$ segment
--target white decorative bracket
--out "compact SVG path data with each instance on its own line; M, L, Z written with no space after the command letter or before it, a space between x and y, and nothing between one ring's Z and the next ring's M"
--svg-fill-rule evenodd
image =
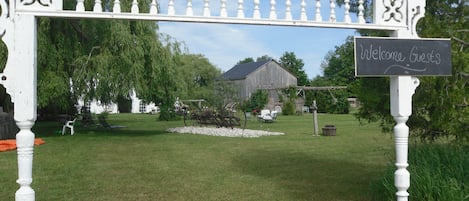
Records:
M374 2L374 20L373 20L375 24L384 25L400 26L404 27L414 35L416 35L416 24L420 18L424 17L426 1L424 0L378 0Z
M8 51L8 55L6 65L3 72L0 75L0 82L6 89L8 94L14 94L14 90L12 85L8 77L10 69L12 69L12 62L10 58L13 56L14 48L14 22L12 18L13 6L10 6L9 2L2 0L0 0L0 37L6 45ZM15 97L11 97L13 102Z
M58 11L63 9L63 1L61 0L16 0L16 8L17 10L28 11Z

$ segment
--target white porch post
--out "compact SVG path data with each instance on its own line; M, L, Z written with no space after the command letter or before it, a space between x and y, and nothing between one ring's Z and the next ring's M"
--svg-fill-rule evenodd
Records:
M396 76L390 78L390 98L391 114L396 122L394 129L396 160L395 165L397 169L394 174L394 184L397 189L396 196L398 201L408 201L409 194L407 190L410 188L410 174L407 169L408 165L408 157L409 127L405 124L412 113L412 97L416 89L420 83L418 78L409 76ZM416 31L416 25L419 19L423 17L425 13L425 0L414 0L412 1L407 1L407 4L402 3L392 4L391 1L376 1L379 5L375 6L375 14L374 19L376 23L383 24L399 24L406 25L406 29L397 30L392 33L392 36L398 38L419 38ZM384 13L380 16L376 16L376 13Z
M20 129L16 136L17 152L18 174L17 182L20 186L15 195L15 201L35 201L35 191L31 188L32 178L34 141L35 136L31 129L35 123L37 112L37 70L36 66L37 44L37 25L35 16L28 14L18 14L15 9L20 8L32 7L30 9L38 9L44 7L38 3L32 4L22 1L10 1L9 4L5 1L0 0L0 37L5 44L8 50L7 62L3 71L0 75L0 83L5 87L8 94L10 94L12 102L14 103L14 118L17 125ZM59 2L55 8L48 4L45 6L55 10L63 5Z
M397 201L407 201L409 194L407 190L410 186L410 172L406 169L408 166L408 149L409 127L405 124L412 112L412 96L419 84L418 78L409 76L398 76L396 77L391 77L390 89L391 99L391 113L397 123L394 129L396 152L396 162L395 164L397 168L394 175L394 182L397 189Z
M2 76L2 84L6 87L8 92L11 96L14 103L14 118L20 130L16 137L17 144L18 174L18 178L17 182L20 186L15 195L16 201L35 201L35 191L31 188L32 178L33 156L34 140L35 136L31 129L36 119L37 94L36 52L36 20L34 16L30 15L17 15L14 19L13 29L8 30L4 35L10 40L6 40L9 49L9 55L6 67Z

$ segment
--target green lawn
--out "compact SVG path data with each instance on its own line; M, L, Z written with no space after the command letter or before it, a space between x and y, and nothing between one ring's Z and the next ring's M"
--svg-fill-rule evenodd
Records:
M283 132L287 135L256 138L236 138L166 133L164 129L183 125L183 121L161 122L156 121L156 116L136 114L120 114L108 116L110 124L127 125L127 128L112 131L100 128L89 128L77 127L75 136L54 134L62 126L52 122L39 122L34 129L35 135L44 139L46 144L35 147L33 178L33 187L36 192L36 200L58 201L67 200L87 201L92 200L146 200L150 201L159 200L254 200L316 200L321 201L372 200L370 184L382 176L383 170L392 157L393 142L389 135L381 134L378 126L373 124L360 126L352 115L319 115L320 128L326 124L334 124L337 128L337 137L313 137L312 115L296 116L280 116L276 122L271 124L261 123L251 119L248 123L248 128ZM16 151L0 152L0 200L14 200L14 194L18 187L16 183L17 174Z

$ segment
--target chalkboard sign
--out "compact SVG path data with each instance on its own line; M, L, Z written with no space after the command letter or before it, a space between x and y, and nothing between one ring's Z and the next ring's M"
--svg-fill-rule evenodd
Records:
M405 75L420 76L448 76L452 74L451 55L451 47L449 39L405 39L389 38L367 37L355 37L355 69L356 76L371 77Z

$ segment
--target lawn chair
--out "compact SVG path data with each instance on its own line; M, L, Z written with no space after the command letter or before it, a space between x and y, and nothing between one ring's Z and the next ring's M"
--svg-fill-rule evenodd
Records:
M71 129L70 130L71 135L74 135L74 124L77 118L75 118L71 121L69 121L65 122L65 123L62 130L62 135L64 135L66 131L67 128Z
M127 126L116 125L112 125L108 124L108 123L105 118L104 116L98 116L98 118L100 125L101 126L105 128L112 129L126 128Z
M272 121L273 119L275 121L277 118L279 112L274 110L274 111L271 112Z
M270 110L261 110L260 116L259 114L258 116L258 120L265 122L266 122L270 123L274 121L274 118L271 113Z

